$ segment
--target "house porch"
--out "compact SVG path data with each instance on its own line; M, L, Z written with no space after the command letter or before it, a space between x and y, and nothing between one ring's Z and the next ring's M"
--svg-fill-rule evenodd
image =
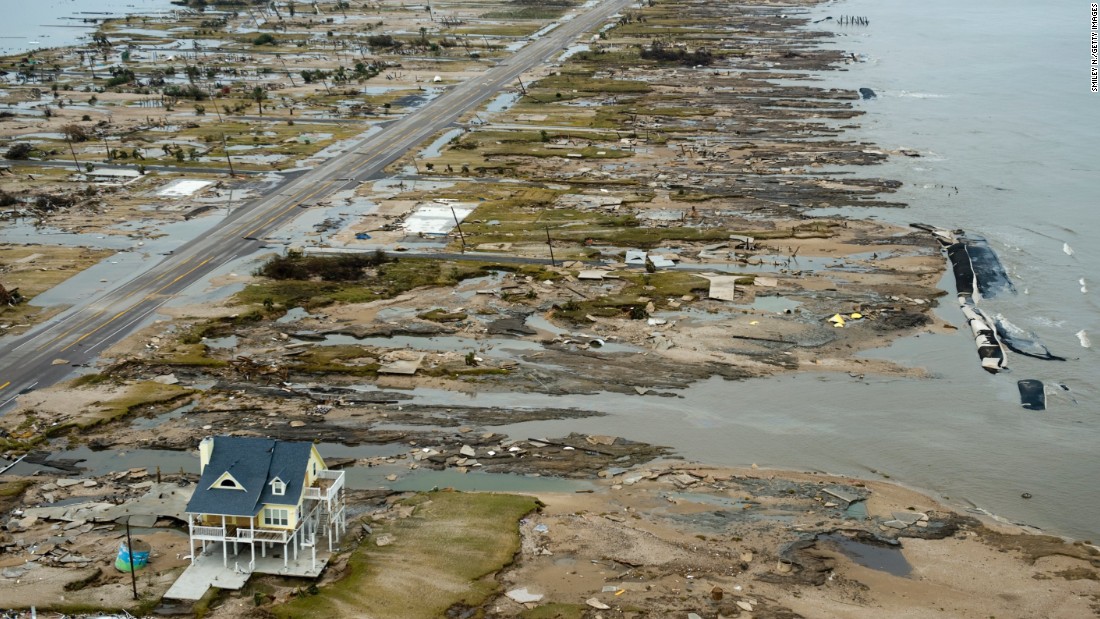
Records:
M305 548L298 552L296 559L293 549L282 544L270 544L262 551L257 541L254 567L250 573L247 568L252 560L252 545L229 542L208 542L204 551L194 557L193 561L167 592L164 597L170 599L193 601L199 599L212 587L239 591L253 573L314 578L319 576L332 556L323 546L316 548L315 559L311 548ZM223 564L223 556L229 556L228 568ZM284 556L284 548L289 553Z

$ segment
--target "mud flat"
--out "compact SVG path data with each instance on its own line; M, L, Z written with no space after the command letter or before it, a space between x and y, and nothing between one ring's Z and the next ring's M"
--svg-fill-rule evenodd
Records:
M956 512L927 496L893 484L815 474L716 468L679 461L651 461L639 466L602 468L582 492L536 491L527 496L457 492L448 488L419 493L380 489L351 491L351 532L316 588L305 589L299 580L256 575L242 591L212 595L193 609L212 617L319 616L356 598L359 611L378 616L439 616L444 613L477 612L490 617L638 617L655 616L874 617L917 612L957 617L1020 616L1079 617L1094 615L1099 597L1100 550L1089 543L1033 534L975 515ZM52 473L5 482L1 489L9 511L0 541L4 548L0 599L5 607L51 609L69 614L94 607L157 615L190 609L158 605L159 598L186 564L186 534L179 531L182 508L197 475L163 473L139 467L99 476ZM139 572L139 601L132 601L128 577L112 568L118 544L125 534L113 520L124 512L138 525L136 533L155 547L148 568ZM440 530L460 531L467 526L482 532L438 546ZM480 572L475 575L449 556L453 552L474 552ZM395 599L423 599L396 612L385 607ZM587 448L608 448L622 439L597 437ZM395 458L376 459L383 472L406 466L385 464Z

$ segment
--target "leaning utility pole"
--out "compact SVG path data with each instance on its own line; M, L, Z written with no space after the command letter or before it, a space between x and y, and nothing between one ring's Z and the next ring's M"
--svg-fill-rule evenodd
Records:
M547 242L550 254L551 262L552 266L556 266L556 262L554 257L552 243L549 231L548 225L545 229L546 232Z
M226 139L224 133L221 136L223 144L223 148L228 163L230 176L234 177L235 175L232 164L230 154L228 150Z

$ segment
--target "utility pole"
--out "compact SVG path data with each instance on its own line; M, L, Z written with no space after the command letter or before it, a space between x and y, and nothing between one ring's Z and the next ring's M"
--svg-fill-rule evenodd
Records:
M222 117L214 94L214 90L208 86L208 94L209 92L211 102L219 119L219 124L224 122Z
M225 134L221 134L223 144L223 148L228 163L230 176L234 177L235 175L232 164L230 155L228 149Z
M130 518L128 514L125 525L126 527L127 551L133 591L133 599L138 600L138 594L136 584L136 575L134 563L134 549L131 536L130 527Z
M281 56L277 54L276 56L280 61L286 72L287 76L290 80L292 84L292 88L297 86L291 73L287 67L285 61Z
M81 172L79 162L76 155L75 150L70 139L67 137L65 137L71 152L76 170L78 174Z
M556 266L556 263L553 252L552 243L549 231L549 226L545 227L548 247L550 254L551 262L552 266Z
M464 235L459 221L453 207L450 207L451 212L456 224L456 227L459 233L461 244L461 253L464 253L466 248L466 244L464 239Z

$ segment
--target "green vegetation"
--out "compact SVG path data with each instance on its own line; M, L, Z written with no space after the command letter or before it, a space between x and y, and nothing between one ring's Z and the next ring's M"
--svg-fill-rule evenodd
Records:
M335 256L323 256L310 257L290 251L286 256L278 256L271 259L257 270L257 274L271 279L282 280L306 280L317 278L326 281L357 281L363 277L366 269L395 261L379 250L370 254L347 254Z
M595 78L591 76L593 71L583 69L570 72L562 71L560 75L549 76L537 82L534 88L528 90L528 95L524 98L524 102L544 103L550 101L565 101L576 98L599 96L633 94L641 95L651 92L651 87L646 82L623 79Z
M208 347L200 343L185 343L176 347L168 353L150 360L150 364L178 367L196 367L211 368L226 367L227 361L210 357Z
M81 430L105 424L125 417L141 407L167 404L190 396L195 390L177 385L169 385L146 381L119 388L124 392L122 396L101 402L95 402L85 410L69 419L50 427L45 431L45 436L52 437L61 435L73 430ZM46 437L35 437L31 443Z
M363 348L355 345L335 345L312 347L296 357L294 363L288 367L293 372L316 374L341 374L366 377L376 376L380 363ZM352 360L355 363L345 363Z
M113 378L107 374L97 373L90 373L78 377L71 381L70 385L75 388L88 387L111 382Z
M741 234L761 239L828 238L834 235L835 222L809 222L792 227L767 230L740 230L723 227L698 227L686 225L663 227L646 227L632 214L605 211L601 209L581 209L555 206L556 199L565 192L546 189L530 189L509 194L506 198L483 201L462 225L468 246L505 243L546 246L547 227L554 244L555 257L562 259L584 259L591 244L604 244L649 249L674 241L711 243L729 240L729 234ZM649 196L634 195L632 201L645 201Z
M387 258L375 268L364 268L355 273L355 269L346 267L346 256L326 257L304 257L293 253L285 257L276 258L259 269L258 275L269 273L280 276L313 277L308 279L274 279L249 286L236 296L237 302L283 308L300 307L308 309L339 303L360 303L392 298L416 288L427 287L448 287L470 278L487 275L490 271L512 269L480 261L446 261L416 258ZM537 273L542 271L541 267L532 267L525 270ZM320 275L327 272L331 263L334 274ZM368 261L374 254L361 256ZM340 278L337 282L330 278Z
M508 8L489 12L481 15L481 19L495 19L508 20L521 19L544 20L558 19L569 8L576 4L571 0L510 0Z
M29 452L37 446L46 442L48 438L43 434L35 434L22 438L0 438L0 450L14 454L21 454Z
M554 316L578 324L588 324L586 316L619 317L627 316L633 319L643 319L649 316L645 311L647 303L652 302L657 310L667 308L669 299L691 294L696 295L705 294L709 288L709 282L704 278L687 273L670 271L643 274L630 272L621 272L617 274L629 283L619 293L587 300L567 302L556 309ZM744 283L750 282L752 278L745 278Z
M33 483L32 480L25 479L0 482L0 499L9 499L21 496L24 491Z
M405 503L417 506L413 516L376 527L374 535L391 534L395 540L390 546L374 546L371 538L351 555L345 575L338 581L321 589L317 595L304 595L272 609L274 617L301 619L359 616L433 619L448 616L447 609L457 606L477 607L499 590L499 584L490 576L510 563L519 548L518 520L535 509L539 503L532 497L498 494L472 494L447 492L416 495Z
M460 312L448 312L441 308L435 308L417 315L418 318L435 322L457 322L467 319L467 314Z
M187 332L181 335L179 340L182 345L193 346L188 350L183 350L179 357L204 357L207 351L201 344L205 339L224 337L231 334L235 326L260 322L266 318L277 317L284 312L275 308L273 303L265 299L261 301L263 309L258 308L230 316L213 319L193 325ZM193 345L200 345L196 349Z
M126 391L125 395L103 402L97 403L98 410L89 410L76 417L65 425L83 429L124 417L139 407L153 405L166 404L191 395L195 390L177 385L169 385L148 381L132 385Z
M93 250L76 247L50 247L38 245L8 246L0 248L0 267L4 272L2 284L9 292L17 288L24 301L15 305L0 304L0 314L3 322L15 325L7 333L20 333L33 325L52 316L57 310L53 308L45 308L31 304L34 297L72 277L77 273L112 254L112 250ZM44 201L64 201L65 196L55 197L47 193L31 197L36 205ZM0 201L7 195L0 191Z
M509 199L487 202L480 205L463 226L467 244L474 245L485 243L530 243L546 244L546 227L555 243L555 253L562 258L583 257L586 243L601 242L644 248L651 248L672 240L713 242L727 240L732 231L725 228L699 228L689 227L645 228L633 215L609 213L600 209L584 210L569 208L555 208L551 206L552 193L541 189L542 193L526 192ZM568 246L563 249L559 247L564 241Z

